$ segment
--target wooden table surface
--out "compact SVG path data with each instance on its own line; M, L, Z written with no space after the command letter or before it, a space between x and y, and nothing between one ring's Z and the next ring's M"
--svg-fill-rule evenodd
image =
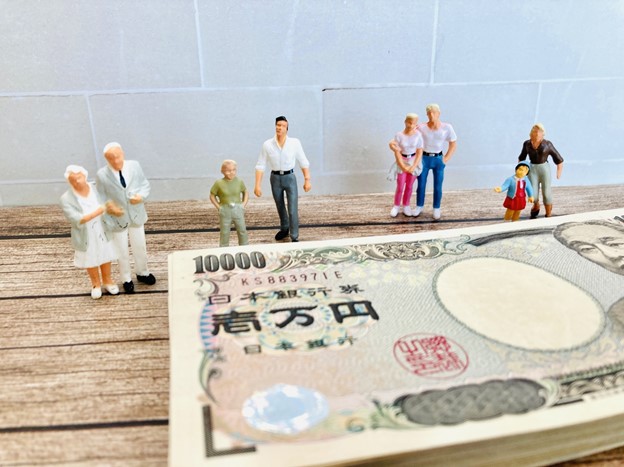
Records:
M218 246L218 215L207 200L176 202L147 202L149 218L146 228L150 268L159 281L152 287L136 283L137 294L91 300L87 273L73 267L73 252L69 238L69 227L58 205L1 208L0 243L0 462L1 466L48 465L102 465L125 466L166 465L168 446L169 355L167 295L167 254L177 250ZM320 197L305 195L300 198L301 241L404 233L499 223L504 213L503 196L485 189L445 193L442 221L432 222L430 209L418 218L389 217L392 194ZM554 189L554 215L624 207L624 185L589 187L559 187ZM277 216L273 201L267 197L250 200L246 214L250 243L272 242L277 228ZM624 465L624 447L558 465ZM118 277L116 264L112 271Z

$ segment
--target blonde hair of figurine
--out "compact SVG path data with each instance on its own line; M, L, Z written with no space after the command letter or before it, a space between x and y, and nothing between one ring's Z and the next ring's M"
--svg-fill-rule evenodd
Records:
M222 170L227 166L232 166L235 168L237 168L237 162L233 160L229 159L226 159L225 161L224 159L221 165L221 170Z
M426 106L426 110L427 112L432 111L440 112L440 108L438 104L434 103L432 103Z
M419 116L415 113L408 113L405 118L406 122L408 120L418 120Z
M544 135L545 133L545 129L542 123L537 123L532 126L530 133L534 131L535 130L541 131Z

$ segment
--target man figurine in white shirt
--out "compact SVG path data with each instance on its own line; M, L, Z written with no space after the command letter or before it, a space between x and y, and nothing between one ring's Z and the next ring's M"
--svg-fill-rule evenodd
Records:
M278 116L275 122L275 137L264 142L256 167L255 185L254 194L258 197L262 196L261 185L263 175L267 164L271 171L270 179L272 192L280 219L280 231L274 236L277 241L284 240L289 234L292 242L297 242L299 235L298 208L298 194L297 181L294 172L295 165L298 160L304 177L303 188L305 192L310 191L311 187L309 168L309 162L298 139L287 136L288 128L288 122L285 116Z
M453 155L455 151L457 138L452 125L440 121L440 107L436 104L429 104L426 108L428 123L423 123L418 125L418 130L421 132L424 143L424 147L422 161L423 169L421 173L418 177L417 198L416 208L411 214L416 217L419 216L423 209L424 205L426 184L429 170L433 171L434 190L433 199L433 218L438 221L441 217L441 212L442 186L444 178L444 170L446 165ZM444 144L448 142L448 148L446 154L443 154Z
M108 164L104 167L98 170L96 179L98 191L102 194L104 198L113 200L125 212L119 217L104 215L103 219L106 229L112 233L114 247L118 256L118 260L123 287L126 293L134 293L134 285L131 275L128 241L130 242L135 262L135 271L139 281L148 285L153 285L156 281L155 277L149 272L147 265L147 256L144 224L147 220L147 214L143 203L150 193L150 185L137 161L125 160L124 152L119 143L113 142L106 145L103 152Z

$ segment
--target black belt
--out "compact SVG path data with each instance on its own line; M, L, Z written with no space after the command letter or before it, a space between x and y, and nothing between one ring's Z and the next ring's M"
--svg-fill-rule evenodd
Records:
M438 157L443 155L443 153L442 152L436 153L423 152L424 157L425 156L432 157Z
M415 153L413 153L408 155L406 154L402 154L403 157L407 158L415 156Z
M294 169L290 169L292 170L282 171L272 171L270 172L274 175L283 175L292 174L294 171Z

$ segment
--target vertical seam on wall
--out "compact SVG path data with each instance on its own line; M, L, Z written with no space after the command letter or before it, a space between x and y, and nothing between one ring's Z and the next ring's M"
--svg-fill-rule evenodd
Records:
M323 173L325 172L324 163L325 148L324 127L325 102L325 89L320 89L320 119L319 126L321 135L321 142L320 151L321 153L319 159L319 172Z
M538 88L535 106L534 123L538 121L538 117L541 100L542 85L541 81L539 84L538 82Z
M439 0L436 0L434 4L434 11L432 41L432 45L430 67L430 76L429 83L430 85L434 84L434 70L436 57L437 35L438 24L439 12Z
M204 81L203 53L201 42L201 31L199 17L199 13L198 0L194 0L194 9L196 29L197 42L198 58L199 71L200 79L200 85L203 89L205 84Z
M96 168L100 167L99 160L99 152L97 146L97 141L95 128L94 124L92 111L90 103L90 95L86 94L84 96L86 101L89 121L90 126L94 151L95 160L96 164Z

